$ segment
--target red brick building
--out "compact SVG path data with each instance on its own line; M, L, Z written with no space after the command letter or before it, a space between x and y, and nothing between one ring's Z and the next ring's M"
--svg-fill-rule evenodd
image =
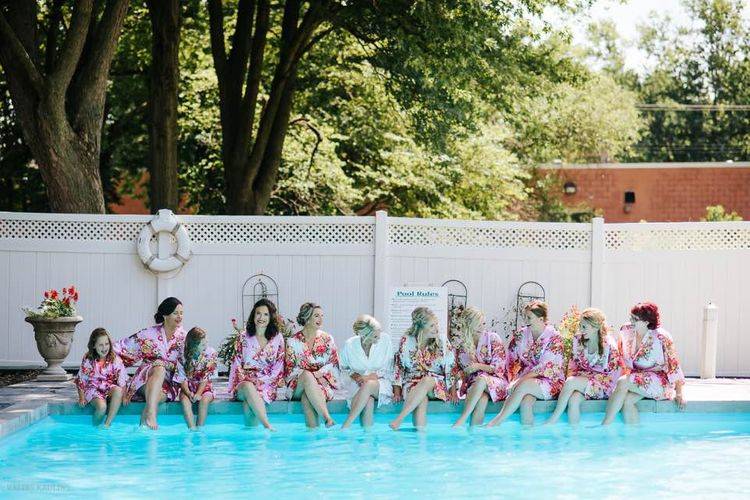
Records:
M562 164L544 165L541 169L556 171L565 184L562 199L566 206L573 207L582 203L603 211L605 220L609 222L668 221L696 221L705 216L707 206L721 205L729 212L735 211L746 220L750 218L750 162L730 163L623 163L601 164Z

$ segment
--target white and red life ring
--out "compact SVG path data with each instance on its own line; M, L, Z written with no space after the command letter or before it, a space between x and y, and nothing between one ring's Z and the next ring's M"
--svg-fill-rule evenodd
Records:
M137 239L137 252L145 267L156 273L165 273L177 270L185 264L192 255L192 244L186 229L177 219L173 212L167 209L158 210L156 217L143 227ZM162 259L152 251L150 242L153 236L162 232L172 233L176 240L176 250L174 254Z

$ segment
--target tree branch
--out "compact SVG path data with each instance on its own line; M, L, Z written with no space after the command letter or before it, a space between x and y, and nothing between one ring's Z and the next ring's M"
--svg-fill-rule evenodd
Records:
M0 49L0 58L2 58L2 65L8 72L11 67L17 68L20 73L21 78L27 82L38 95L41 91L43 86L43 79L32 59L7 21L3 13L0 11L0 42L7 50Z
M52 71L48 76L50 84L54 92L63 93L70 83L75 71L85 43L88 28L92 15L93 0L77 0L72 15L71 23L62 46L61 51Z
M48 75L52 70L56 57L60 27L63 22L62 7L65 0L54 0L51 8L46 40L45 45L45 70Z
M219 84L220 92L222 91L227 60L226 49L224 40L223 11L222 0L208 0L208 4L210 39L214 67L216 71Z

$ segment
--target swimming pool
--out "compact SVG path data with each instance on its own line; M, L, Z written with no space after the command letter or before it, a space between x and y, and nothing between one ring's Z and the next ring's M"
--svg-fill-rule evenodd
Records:
M652 496L666 497L705 496L745 498L750 488L750 415L746 413L722 414L643 414L640 426L627 426L617 422L608 428L594 427L602 414L584 414L581 425L573 429L565 423L550 427L521 428L517 416L499 429L451 430L452 414L430 415L428 431L416 433L408 423L400 432L389 431L386 424L393 415L378 415L373 430L304 429L301 415L273 415L277 433L241 427L239 415L211 415L206 429L189 433L179 415L160 415L160 431L138 430L136 415L121 415L109 431L91 428L89 416L52 416L0 441L0 496L8 499L56 495L68 499L95 492L97 497L130 498L149 496L192 497L327 497L382 498L426 496L437 498L508 496L519 498L560 497L573 498Z

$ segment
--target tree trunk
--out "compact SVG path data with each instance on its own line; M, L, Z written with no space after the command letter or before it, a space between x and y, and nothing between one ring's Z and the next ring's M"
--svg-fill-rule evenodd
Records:
M150 207L153 213L164 207L176 211L179 203L178 182L178 129L177 118L179 71L179 52L181 17L179 0L148 0L152 29L152 62L150 84L150 189Z

